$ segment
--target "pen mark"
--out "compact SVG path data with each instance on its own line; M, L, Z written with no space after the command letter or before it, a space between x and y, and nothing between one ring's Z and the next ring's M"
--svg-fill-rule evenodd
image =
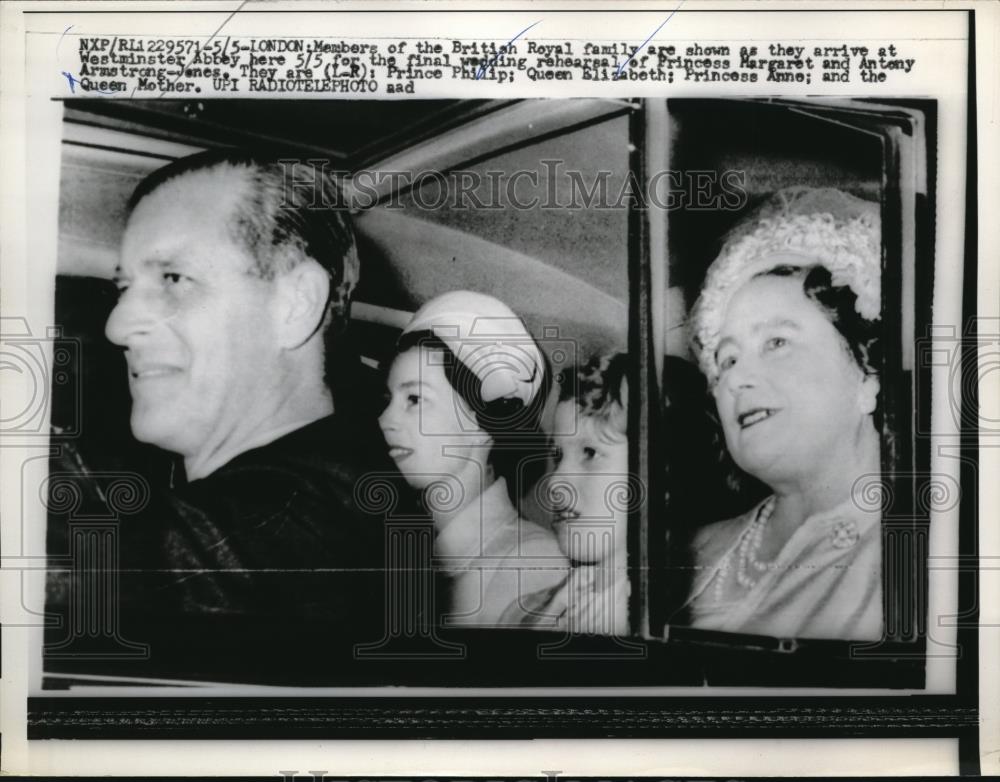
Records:
M484 76L487 69L492 66L507 49L510 46L527 32L543 20L539 20L524 29L502 46L490 61L482 63L476 73L475 79L480 80Z
M57 48L56 53L58 57L60 46L63 40L63 39L67 34L75 25L69 25L63 32L57 44Z
M61 75L64 76L67 80L71 93L75 95L75 86L82 85L82 81L76 77L71 72L61 71ZM69 25L62 33L57 44L56 53L58 58L59 50L63 39L75 25ZM116 90L88 89L84 87L85 91L101 94L108 95L116 94Z
M632 54L627 57L622 63L618 65L614 78L618 78L622 73L626 66L642 48L646 46L653 38L670 20L677 12L683 4L685 0L681 0L679 4L661 24L648 36L646 40L635 49Z
M60 72L67 79L71 93L71 94L75 94L75 86L78 84L82 84L81 80L76 78L72 73L64 71ZM88 89L84 87L85 91L94 92L100 94L111 95L116 93L116 90Z
M208 45L239 11L246 5L249 0L242 0L239 5L219 26L209 37L204 46ZM177 77L170 86L172 86L178 82L184 73L184 69L187 63L182 61L179 65L179 72ZM138 83L134 86L130 97L134 96ZM165 90L160 93L160 99L164 96L168 90ZM200 87L196 90L200 93Z
M61 71L62 75L68 80L69 87L71 91L71 94L75 94L75 85L79 81L70 73L65 71Z

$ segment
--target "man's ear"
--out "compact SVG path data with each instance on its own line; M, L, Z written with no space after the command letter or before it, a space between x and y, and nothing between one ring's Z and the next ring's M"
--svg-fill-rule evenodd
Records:
M282 347L293 349L305 343L324 326L330 290L330 276L315 260L306 258L302 260L289 271L277 276L274 283L278 286L278 326Z

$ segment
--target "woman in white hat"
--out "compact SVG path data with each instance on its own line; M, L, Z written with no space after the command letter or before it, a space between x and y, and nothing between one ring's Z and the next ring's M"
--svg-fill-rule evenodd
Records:
M436 524L435 561L448 577L443 623L497 627L502 610L522 596L557 584L564 578L569 565L551 531L521 517L515 505L527 487L525 476L535 474L545 461L532 455L545 443L538 422L551 383L544 356L520 319L506 305L491 296L467 291L454 291L427 302L403 330L387 380L389 401L379 420L391 457L410 486L422 493L424 504Z
M704 527L694 539L695 578L688 606L695 627L781 637L877 640L883 635L880 502L872 500L872 486L880 485L880 229L877 206L839 191L792 188L781 191L731 235L711 267L692 315L692 345L714 394L729 455L740 469L765 484L772 493L746 514Z

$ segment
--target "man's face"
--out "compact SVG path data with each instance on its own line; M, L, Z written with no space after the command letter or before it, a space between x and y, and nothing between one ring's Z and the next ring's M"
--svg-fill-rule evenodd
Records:
M133 404L130 424L136 438L190 458L202 458L228 440L260 411L268 388L279 381L274 285L250 274L251 256L232 239L228 229L234 201L245 185L239 173L230 169L186 174L161 186L142 200L131 215L122 240L118 278L120 297L105 326L108 339L125 348Z
M575 561L583 563L609 563L626 555L627 535L628 447L627 437L610 431L608 425L594 417L581 414L575 402L567 399L557 405L554 418L553 439L556 466L548 481L548 491L557 511L553 529L565 554Z

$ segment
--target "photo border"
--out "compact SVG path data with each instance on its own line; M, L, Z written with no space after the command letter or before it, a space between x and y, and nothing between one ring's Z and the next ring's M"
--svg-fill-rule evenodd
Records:
M960 437L962 499L959 514L959 536L964 568L959 581L959 606L971 606L959 624L956 693L952 695L831 696L730 697L588 697L584 708L577 698L515 696L477 699L472 709L466 697L400 698L412 711L407 725L400 725L400 703L387 706L384 698L214 698L149 698L29 697L28 702L28 738L201 738L225 739L296 738L381 738L712 737L954 737L959 741L960 774L973 774L979 770L979 501L979 429L971 423L979 421L978 383L963 384ZM974 348L982 338L993 338L978 317L978 157L976 53L976 8L969 9L969 45L965 233L963 276L961 376L979 377L978 354ZM915 366L914 382L923 383Z

